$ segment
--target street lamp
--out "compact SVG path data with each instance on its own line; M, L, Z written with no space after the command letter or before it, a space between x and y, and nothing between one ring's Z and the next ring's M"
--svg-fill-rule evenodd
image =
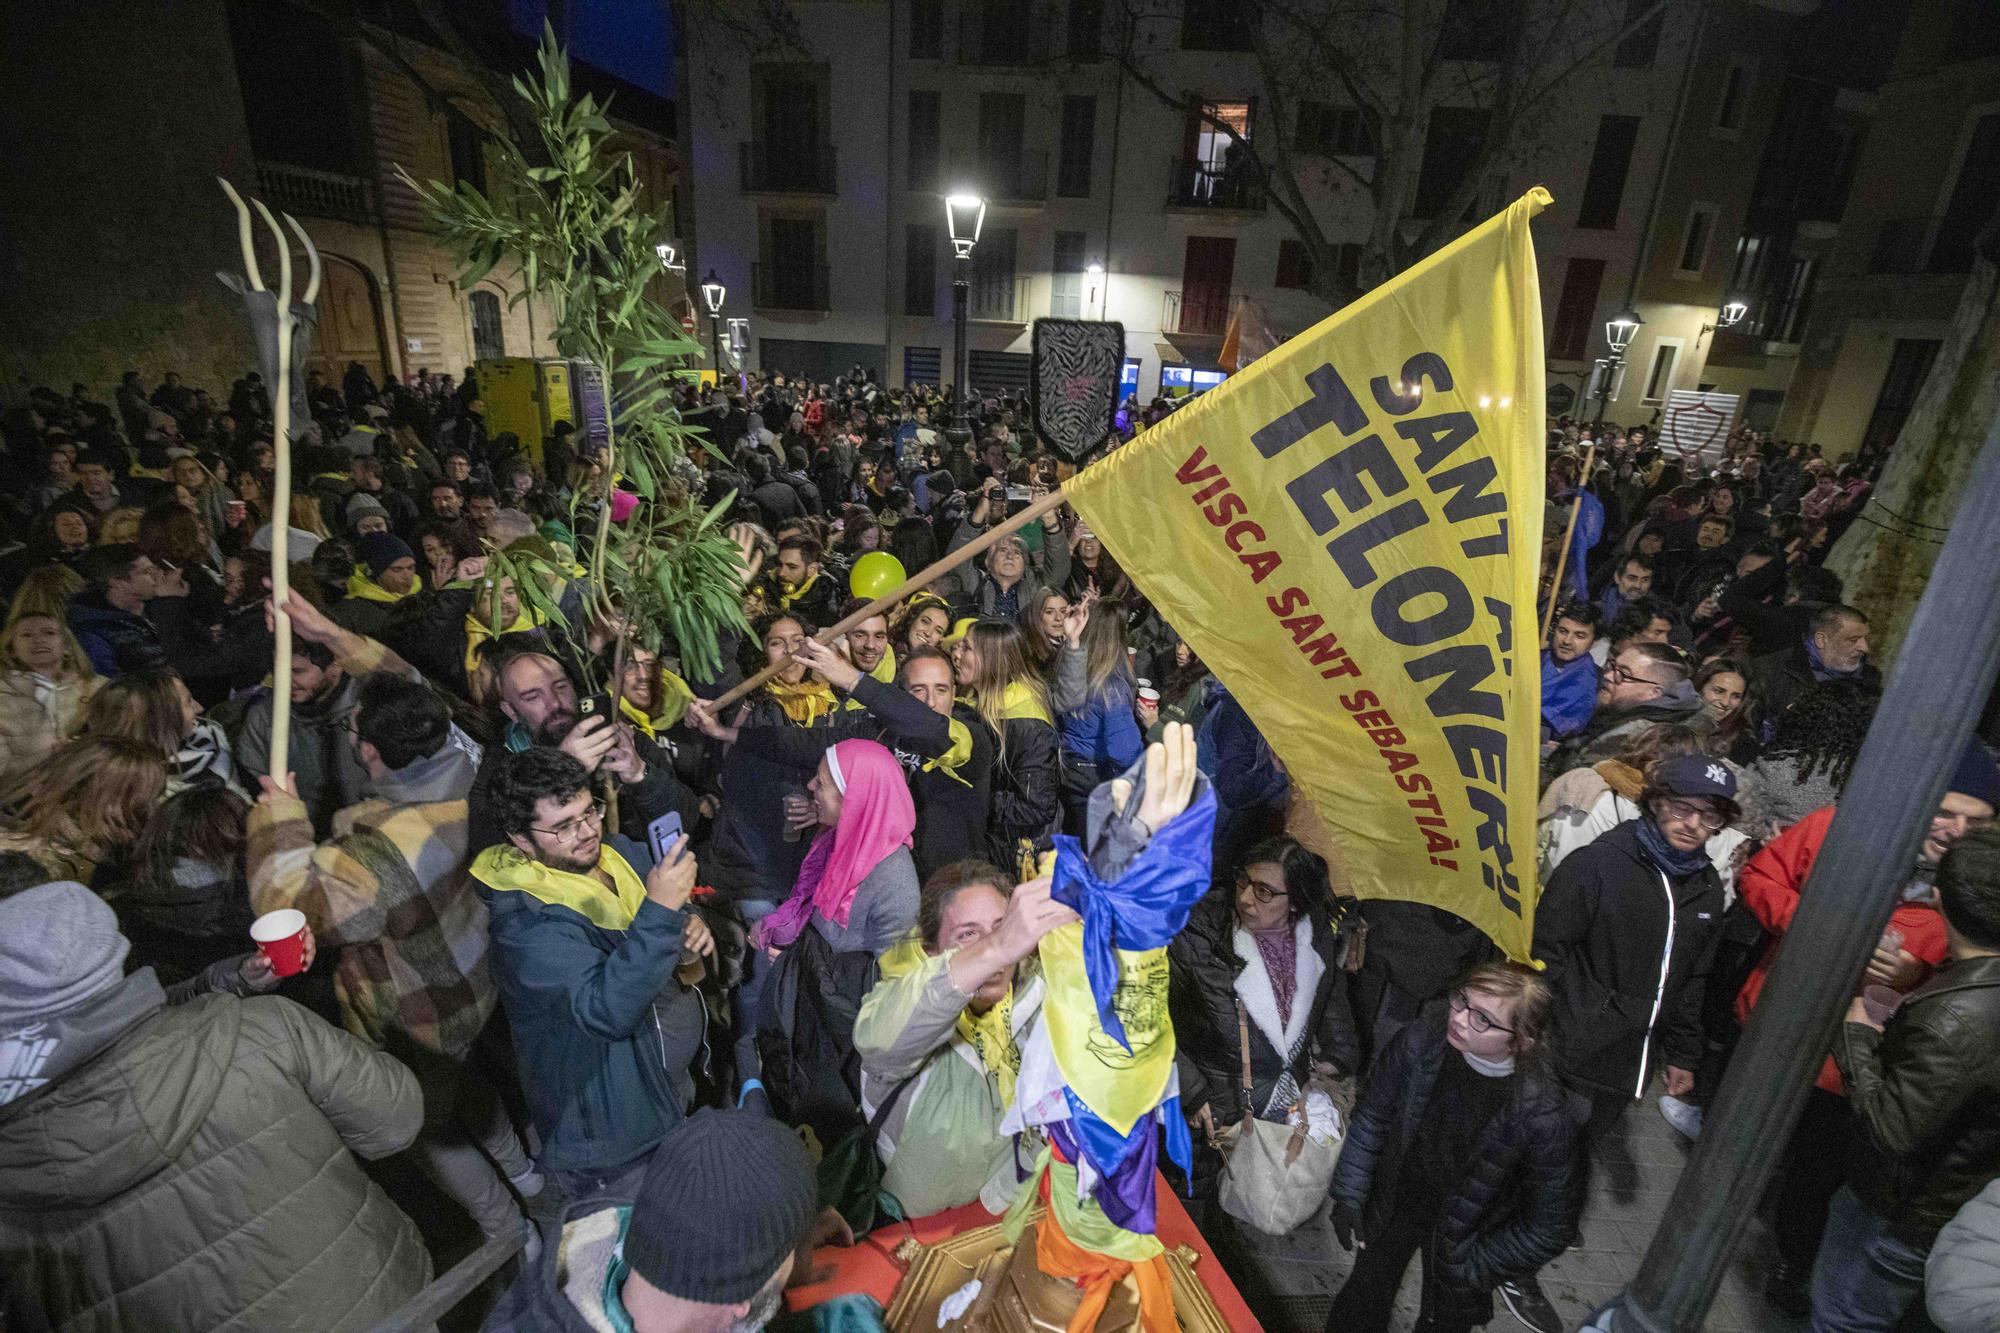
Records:
M953 284L954 378L951 418L945 437L956 447L962 447L971 436L965 420L966 381L968 376L966 339L969 293L969 261L983 225L987 205L982 197L963 191L948 195L945 200L949 236L955 252Z
M1593 438L1601 427L1625 354L1643 323L1642 319L1635 311L1627 310L1611 318L1606 324L1606 333L1610 356L1600 363L1602 374L1597 393L1598 404L1593 424Z
M672 273L685 274L685 263L679 259L676 248L672 244L663 242L655 246L656 253L664 270Z
M1736 296L1731 296L1721 305L1715 322L1705 322L1700 328L1703 335L1722 329L1731 328L1740 322L1747 313L1747 302Z
M720 317L726 295L726 289L712 268L701 286L701 293L706 307L711 317L713 352L718 392L720 388L722 365L720 357Z
M1087 265L1086 271L1090 279L1090 287L1084 311L1087 318L1091 307L1097 303L1100 287L1104 272L1103 264L1093 262Z

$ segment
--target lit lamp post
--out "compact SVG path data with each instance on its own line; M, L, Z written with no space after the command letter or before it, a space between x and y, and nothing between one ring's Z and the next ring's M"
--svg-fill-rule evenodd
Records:
M720 357L720 317L726 295L726 288L712 269L701 285L701 292L706 307L711 317L713 353L717 387L720 391L722 365Z
M1593 424L1593 439L1601 427L1608 404L1614 393L1626 350L1630 346L1643 322L1636 312L1628 310L1607 320L1606 331L1609 353L1603 364L1603 372L1597 391L1598 404Z
M679 274L685 274L685 262L679 259L676 248L671 244L662 242L654 248L664 271Z
M1739 297L1732 296L1723 303L1714 322L1703 324L1701 332L1705 334L1721 329L1731 328L1740 322L1747 313L1747 303Z
M955 252L953 283L953 317L954 351L951 418L945 437L956 447L961 447L971 437L965 418L965 400L968 371L967 328L969 293L969 260L980 235L986 210L984 198L968 193L955 193L945 199L949 235Z
M1102 264L1093 262L1087 265L1086 272L1089 278L1089 291L1084 310L1084 316L1088 319L1092 307L1097 303L1099 291L1103 282L1104 269Z

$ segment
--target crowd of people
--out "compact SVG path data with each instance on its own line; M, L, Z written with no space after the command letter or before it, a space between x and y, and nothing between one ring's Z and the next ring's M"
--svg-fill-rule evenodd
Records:
M829 643L814 637L867 608L849 574L876 551L913 573L983 537L1065 480L1012 394L972 395L961 432L937 389L763 375L681 393L680 412L708 441L666 485L727 509L747 634L722 626L719 669L644 643L586 584L598 514L640 504L568 424L533 442L487 428L476 372L382 385L356 365L307 386L313 426L291 445L293 494L279 512L268 388L249 373L226 396L130 372L111 397L38 388L0 424L15 540L0 570L0 1265L9 1327L361 1328L399 1317L467 1238L520 1243L490 1328L724 1329L772 1326L810 1247L853 1230L814 1190L814 1156L858 1141L907 1215L1010 1202L1043 1143L1008 1112L1047 1013L1037 945L1074 917L1043 871L1053 835L1145 843L1160 827L1108 817L1158 763L1196 762L1218 802L1209 893L1167 948L1179 1098L1196 1152L1172 1181L1205 1231L1236 1227L1218 1196L1233 1126L1295 1115L1318 1090L1348 1113L1330 1204L1339 1242L1360 1247L1329 1327L1384 1330L1410 1259L1422 1258L1425 1329L1473 1329L1504 1307L1530 1329L1561 1327L1534 1275L1575 1239L1592 1170L1617 1178L1616 1127L1644 1099L1692 1137L1782 941L1880 695L1868 623L1820 561L1868 490L1864 473L1739 431L1707 466L1668 458L1641 430L1604 432L1583 477L1584 426L1559 421L1549 437L1553 539L1581 485L1605 522L1562 579L1544 652L1537 970L1505 961L1473 927L1431 906L1354 896L1336 846L1242 706L1075 513L1059 506ZM1952 772L1866 981L1794 1135L1773 1203L1782 1260L1768 1296L1823 1329L1887 1329L1924 1300L1950 1333L1978 1324L1979 1216L2000 1173L2000 771L1976 743ZM305 917L305 967L288 976L249 942L252 921L288 909ZM291 593L271 606L271 532L286 526ZM277 609L293 629L290 678L271 680ZM287 762L272 764L276 690L290 700ZM1121 434L1165 415L1127 404Z

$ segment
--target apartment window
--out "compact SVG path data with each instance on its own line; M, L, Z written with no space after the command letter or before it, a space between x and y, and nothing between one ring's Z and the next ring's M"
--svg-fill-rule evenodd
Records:
M1649 403L1662 402L1673 385L1674 372L1681 347L1679 339L1668 339L1662 338L1656 346L1650 371L1647 378L1644 400Z
M1359 272L1364 246L1358 242L1346 242L1334 246L1335 276L1347 291L1359 293L1362 288Z
M1504 53L1511 28L1516 19L1507 0L1447 0L1438 43L1438 54L1446 59L1474 61L1498 61Z
M913 59L939 59L943 53L943 0L911 0L910 20L909 56Z
M905 251L904 314L916 316L934 316L936 311L936 259L938 246L937 227L926 224L907 224L906 228Z
M1254 7L1235 0L1185 0L1180 47L1187 50L1227 52L1246 52L1254 49L1254 32L1252 26Z
M1639 123L1639 117L1620 115L1604 115L1600 119L1577 223L1580 228L1616 229Z
M475 290L469 295L475 361L506 357L503 319L499 297L491 291Z
M1444 208L1449 197L1469 175L1482 150L1489 126L1490 111L1472 108L1440 107L1433 111L1429 124L1412 216L1423 219L1433 218Z
M1957 172L1930 250L1929 273L1962 273L1971 271L1973 244L1982 227L2000 205L2000 113L1989 112L1980 116L1962 135L1963 148L1959 155Z
M941 377L941 348L906 346L904 350L904 380L906 385L920 385L939 386Z
M1090 194L1094 147L1095 96L1090 95L1068 95L1063 98L1057 190L1059 197L1086 197Z
M1548 354L1550 359L1579 360L1584 358L1589 348L1597 304L1606 267L1605 261L1597 258L1573 257L1567 261L1562 288L1551 329Z
M1025 156L1024 149L1026 100L1023 94L991 92L980 94L978 109L978 158L990 193L996 198L1015 199L1030 197L1024 175Z
M1296 146L1302 150L1325 156L1375 156L1375 137L1369 116L1361 108L1314 101L1302 101L1299 107Z
M1683 232L1677 260L1676 275L1684 277L1699 277L1703 269L1713 233L1717 209L1715 205L1706 203L1692 204Z
M1013 228L997 228L989 225L984 228L971 260L969 316L974 319L1010 321L1016 319L1016 255L1017 233Z
M1084 305L1085 233L1077 231L1058 231L1054 233L1051 273L1050 315L1057 318L1080 319L1085 316Z
M486 180L482 136L477 128L458 115L448 117L448 140L451 168L456 182L483 193L486 188Z
M827 308L826 271L821 223L819 218L770 216L764 219L763 271L756 296L758 305L779 310L823 310Z
M1310 253L1302 242L1296 239L1287 238L1280 241L1276 272L1273 285L1281 289L1308 289L1312 286L1313 272Z
M1719 137L1735 137L1741 132L1746 112L1752 78L1752 70L1747 61L1739 57L1732 57L1725 72L1722 89L1717 105L1713 133Z
M1234 237L1189 236L1186 241L1178 332L1220 335L1226 331L1231 300L1236 241Z
M1620 69L1650 69L1655 61L1663 24L1665 8L1656 9L1649 19L1628 31L1615 48L1613 66ZM1656 0L1626 0L1623 25L1629 26L1637 16L1655 7Z
M1100 52L1103 17L1103 0L1070 0L1067 19L1067 53L1072 59L1088 60L1097 58Z
M933 90L913 90L908 95L907 149L908 156L906 184L911 190L929 190L937 188L940 162L941 94Z
M975 57L979 63L1007 65L1024 65L1032 62L1036 54L1036 39L1042 32L1041 24L1025 0L960 0L960 23L976 25L977 40Z

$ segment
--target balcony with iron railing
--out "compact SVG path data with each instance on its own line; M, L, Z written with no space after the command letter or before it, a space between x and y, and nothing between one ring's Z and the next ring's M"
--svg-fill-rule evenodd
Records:
M808 268L792 265L777 266L754 262L752 266L752 297L754 307L759 311L821 313L830 311L828 266L821 262Z
M837 194L836 150L834 144L788 141L744 141L739 143L740 189L745 193L808 194L831 196Z
M257 194L273 209L302 217L325 218L367 224L379 220L372 183L365 178L266 160L257 164Z
M1182 291L1170 290L1163 292L1163 305L1160 332L1220 337L1226 333L1229 319L1242 304L1242 294L1228 294L1210 289L1185 296Z
M1882 275L1960 275L1970 273L1979 224L1968 220L1944 216L1896 218L1881 223L1869 261L1868 273Z
M1167 207L1262 212L1266 207L1266 195L1263 183L1246 163L1242 168L1220 167L1199 161L1172 159L1169 163Z

